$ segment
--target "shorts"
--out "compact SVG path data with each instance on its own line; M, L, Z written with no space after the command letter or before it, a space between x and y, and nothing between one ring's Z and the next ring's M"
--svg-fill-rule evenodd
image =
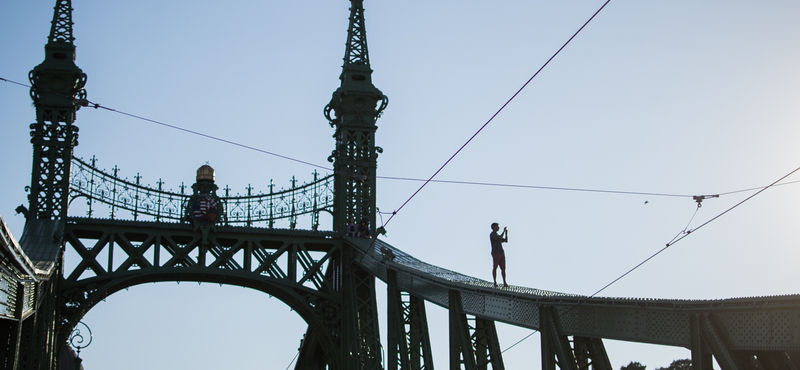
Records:
M498 266L502 269L500 270L505 270L506 266L505 254L503 253L492 253L493 261L493 269L497 268Z

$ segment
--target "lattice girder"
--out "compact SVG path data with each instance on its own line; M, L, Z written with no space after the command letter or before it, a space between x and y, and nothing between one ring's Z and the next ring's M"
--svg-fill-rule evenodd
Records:
M345 313L343 317L342 338L342 356L341 363L344 369L353 369L374 370L383 369L375 286L375 278L376 277L354 263L358 253L346 253L344 268L343 291L343 309Z
M187 225L106 220L101 222L84 219L70 219L65 230L66 247L75 250L80 259L73 270L65 272L60 291L65 325L70 328L94 305L112 293L137 284L165 281L193 281L237 285L263 291L280 299L292 307L310 324L320 325L322 314L317 306L323 305L329 310L340 311L337 295L330 277L334 274L327 270L330 261L341 253L341 242L330 238L331 232L296 231L227 227L221 227L210 233L206 245L200 234Z
M796 295L708 300L647 299L595 297L590 299L583 296L517 286L502 290L494 289L491 283L425 263L379 240L362 264L382 279L386 279L386 269L395 269L398 275L398 289L409 292L442 307L449 307L448 292L453 289L461 290L465 313L521 327L537 330L542 326L538 306L545 305L556 307L561 317L564 333L570 336L608 339L691 348L693 343L690 326L692 316L701 313L714 313L728 327L733 351L800 351L800 296ZM383 260L382 248L389 251L397 257L392 261ZM365 249L369 242L364 242Z
M387 325L388 329L387 370L412 370L433 369L433 362L424 300L402 291L397 288L396 271L388 270L387 275Z
M591 367L594 370L613 370L611 363L602 340L601 338L592 338L573 336L573 348L576 360L577 366L580 370L586 370Z
M464 310L463 300L461 292L456 290L451 290L449 294L450 342L450 369L455 370L463 368L466 370L487 369L490 363L493 370L505 370L494 321L475 317L468 317Z

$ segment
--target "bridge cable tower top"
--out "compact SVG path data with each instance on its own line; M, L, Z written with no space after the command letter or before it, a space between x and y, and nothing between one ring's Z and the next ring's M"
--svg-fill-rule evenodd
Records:
M335 148L328 160L334 163L335 185L335 195L334 231L344 232L345 226L351 219L358 223L365 222L369 231L369 235L375 236L376 224L376 179L377 157L383 150L375 144L376 121L387 105L389 99L372 84L372 71L369 61L363 4L363 0L351 0L349 24L343 67L340 77L340 86L333 94L331 100L325 108L324 115L336 130L333 136L336 140Z

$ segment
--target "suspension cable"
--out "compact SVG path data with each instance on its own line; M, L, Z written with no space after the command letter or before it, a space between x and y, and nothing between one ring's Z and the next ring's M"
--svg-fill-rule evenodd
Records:
M577 305L572 307L558 317L563 316L580 306L629 274L670 247L674 245L696 231L721 217L725 214L751 199L766 190L798 171L800 171L800 166L787 174L748 197L707 221L696 228L686 231L680 238L675 238L669 242L662 248L641 262L603 287L581 301ZM535 330L500 353L503 353L535 334L539 330ZM697 209L701 208L699 201Z
M404 181L411 181L431 183L453 184L513 188L547 190L617 194L668 197L694 197L693 195L681 194L629 191L601 189L563 187L532 185L482 182L450 180L424 179L404 177L376 176L377 179ZM86 106L109 111L181 131L251 150L330 171L330 168L287 156L282 155L211 135L191 130L178 126L169 124L156 120L110 108L85 100ZM726 192L717 194L721 196L761 189L763 187L756 187ZM0 77L0 81L2 81L29 88L30 85ZM800 183L799 180L773 185L777 186ZM397 212L385 212L382 214L391 214Z

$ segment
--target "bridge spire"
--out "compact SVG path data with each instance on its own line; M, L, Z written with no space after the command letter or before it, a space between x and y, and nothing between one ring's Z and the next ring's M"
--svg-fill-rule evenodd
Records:
M60 349L66 344L66 337L58 339L56 334L64 323L58 322L59 308L58 284L63 266L60 252L62 247L68 207L70 178L73 149L77 145L78 127L73 125L76 113L86 96L84 89L86 76L75 63L75 48L74 44L71 0L57 0L48 40L46 44L44 61L28 73L31 86L30 93L36 112L36 122L30 125L33 150L32 175L28 198L30 207L24 211L27 221L19 244L33 263L40 280L35 286L36 296L35 313L19 325L18 332L21 338L29 338L20 342L17 359L19 368L54 369Z
M334 162L335 184L335 198L334 230L343 232L349 219L353 218L357 222L366 221L370 230L370 235L375 236L376 206L375 202L377 157L383 150L375 145L376 121L388 103L388 98L372 84L372 71L369 60L364 17L363 0L351 0L349 24L343 68L340 77L340 87L334 92L330 102L325 108L324 113L331 126L336 128L335 134L336 146L328 161Z
M28 74L32 86L30 91L36 110L36 122L30 125L33 148L33 167L29 198L29 209L26 215L28 219L58 220L67 217L68 188L73 147L77 145L78 129L73 123L81 100L85 98L86 94L83 88L87 77L75 63L75 48L74 44L71 0L57 0L48 41L45 47L45 59Z

